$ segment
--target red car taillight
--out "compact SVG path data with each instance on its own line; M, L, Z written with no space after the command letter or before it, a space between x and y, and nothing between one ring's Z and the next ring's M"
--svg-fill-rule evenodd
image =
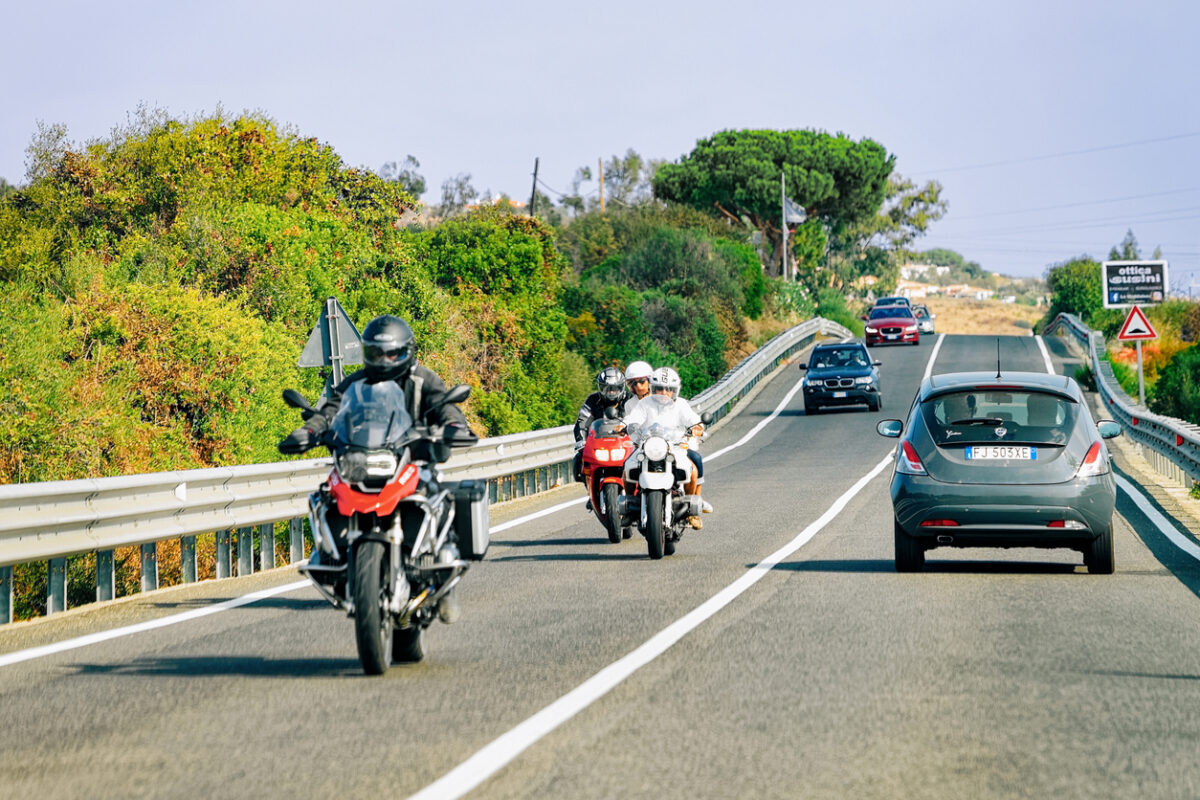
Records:
M1077 477L1095 477L1109 472L1109 466L1102 443L1097 440L1089 449L1077 472Z
M900 444L900 448L896 471L904 474L919 475L928 475L924 466L912 445L908 440L903 440Z

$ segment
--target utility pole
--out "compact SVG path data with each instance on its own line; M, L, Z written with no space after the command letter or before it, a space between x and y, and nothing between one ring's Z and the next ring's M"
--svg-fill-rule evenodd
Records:
M531 198L529 206L531 216L536 216L537 179L538 180L539 157L535 157L535 167L533 173L533 184L531 194Z
M788 271L787 242L788 238L787 217L785 174L781 172L781 235L782 239L781 252L781 275L786 281L790 278Z
M599 184L599 189L600 209L603 214L605 209L604 194L604 176L602 158L598 160Z

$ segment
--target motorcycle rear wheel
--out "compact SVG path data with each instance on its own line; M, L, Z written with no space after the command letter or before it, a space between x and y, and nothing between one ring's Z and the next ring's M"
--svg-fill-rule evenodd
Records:
M618 504L620 492L620 487L614 483L609 483L602 486L602 499L604 511L604 522L607 530L609 541L614 544L622 541L621 518Z
M390 615L386 612L384 592L385 545L381 542L368 540L360 543L354 554L354 582L353 591L355 630L358 653L365 673L369 675L380 675L387 671L392 653L393 624Z
M646 516L647 520L645 533L648 545L648 556L653 560L661 559L664 554L664 527L663 516L664 492L657 490L647 491L643 496L643 501L646 505Z

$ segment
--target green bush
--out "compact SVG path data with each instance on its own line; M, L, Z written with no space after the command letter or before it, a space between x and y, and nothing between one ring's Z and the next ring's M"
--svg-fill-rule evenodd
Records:
M825 288L818 291L817 314L820 316L842 325L850 330L857 336L861 337L865 334L863 321L850 310L842 293L835 288Z
M1192 347L1177 353L1166 366L1160 371L1153 396L1149 402L1149 407L1157 413L1181 419L1194 424L1200 424L1200 349Z

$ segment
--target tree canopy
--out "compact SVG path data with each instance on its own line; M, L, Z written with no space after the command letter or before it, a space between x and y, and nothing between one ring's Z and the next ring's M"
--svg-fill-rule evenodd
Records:
M873 216L882 205L894 160L881 145L867 138L857 142L844 135L807 130L744 130L720 132L698 142L695 148L677 163L665 164L656 171L653 183L655 197L724 215L734 222L746 221L771 241L775 263L780 264L781 230L780 226L781 176L785 179L788 198L805 207L810 218L816 218L834 232Z

